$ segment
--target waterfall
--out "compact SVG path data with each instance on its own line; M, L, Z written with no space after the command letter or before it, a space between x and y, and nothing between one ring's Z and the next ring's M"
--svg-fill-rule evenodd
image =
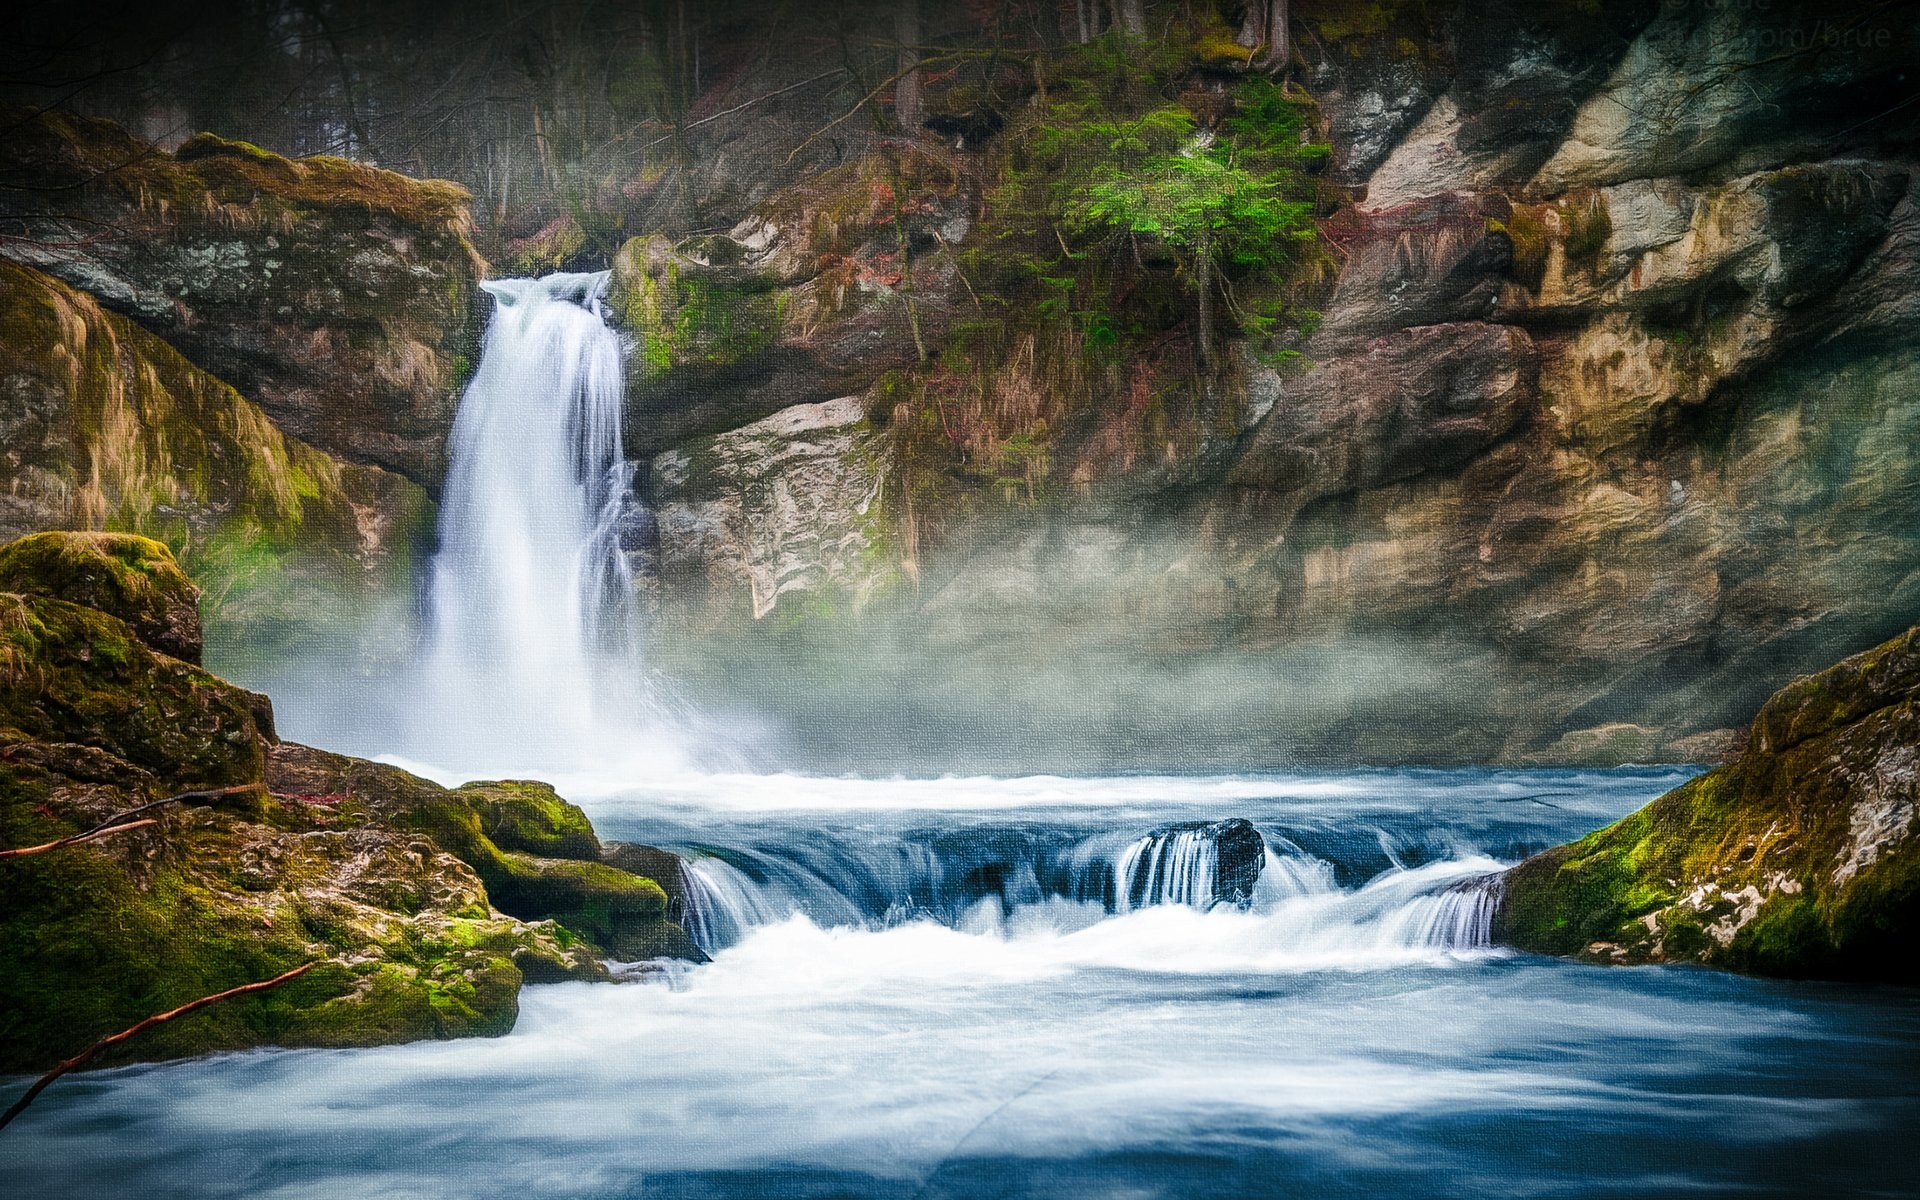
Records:
M432 564L428 639L425 660L427 742L464 760L564 765L637 749L650 715L630 576L622 550L621 531L637 514L622 442L622 345L601 314L600 301L609 277L603 272L491 281L481 285L496 300L478 368L462 399L453 429L439 531L440 549Z
M1490 947L1492 922L1499 903L1499 874L1487 874L1465 879L1439 892L1419 897L1395 912L1387 923L1388 935L1404 945L1454 950L1478 950Z

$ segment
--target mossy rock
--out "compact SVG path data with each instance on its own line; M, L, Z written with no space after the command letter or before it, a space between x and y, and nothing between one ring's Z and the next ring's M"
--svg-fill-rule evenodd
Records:
M617 958L656 957L635 951L643 947L668 956L698 958L700 954L668 918L668 894L656 881L599 861L600 844L583 812L559 798L548 785L525 781L472 784L457 790L446 789L396 768L289 743L272 749L267 772L276 791L333 796L339 820L416 830L467 864L484 884L490 901L504 913L526 920L552 919Z
M321 964L282 989L221 1004L141 1036L121 1057L162 1058L265 1044L343 1046L508 1032L514 1022L522 977L596 979L607 974L571 933L550 922L525 923L492 911L480 880L465 865L413 832L339 822L318 798L282 796L248 808L172 806L155 811L156 824L82 846L0 863L0 889L9 901L0 914L0 1070L34 1070L159 1010L312 962ZM97 752L89 759L18 744L0 767L0 843L33 844L71 833L162 788L150 774Z
M23 537L0 547L0 591L51 597L92 608L123 620L144 645L195 665L201 661L202 629L198 609L199 590L186 576L165 544L129 533L49 532Z
M15 737L96 747L179 785L179 789L225 787L261 780L263 735L255 716L254 696L182 660L150 650L124 621L98 610L46 597L0 592L0 728Z
M1614 825L1532 858L1505 873L1494 925L1495 939L1524 949L1606 962L1686 961L1769 975L1920 981L1920 628L1779 691L1760 711L1746 750L1731 763L1688 782Z
M581 809L559 797L550 785L536 781L514 780L468 783L457 790L478 813L482 831L500 848L548 858L600 860L602 848L589 819Z

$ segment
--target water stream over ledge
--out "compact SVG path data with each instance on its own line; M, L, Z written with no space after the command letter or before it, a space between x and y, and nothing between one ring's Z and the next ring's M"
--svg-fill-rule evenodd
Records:
M257 1052L64 1080L34 1107L31 1138L0 1140L0 1168L18 1197L1017 1197L1913 1195L1920 1182L1906 1139L1920 1118L1920 999L1911 990L1783 983L1677 968L1605 969L1509 954L1482 945L1470 884L1492 866L1605 823L1679 781L1681 773L1458 770L1190 777L838 780L799 776L689 776L639 789L581 775L569 789L606 834L690 853L733 925L710 913L715 959L627 984L528 987L516 1031L504 1039L334 1052ZM1262 862L1250 895L1219 885L1249 847L1237 817L1258 834ZM1212 827L1213 873L1195 832Z

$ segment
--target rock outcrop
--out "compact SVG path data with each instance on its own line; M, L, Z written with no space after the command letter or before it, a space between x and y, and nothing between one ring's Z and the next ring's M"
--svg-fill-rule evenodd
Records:
M1920 981L1920 694L1920 626L1889 642L1789 685L1772 697L1754 719L1746 749L1734 761L1695 779L1611 827L1523 862L1503 875L1493 929L1495 939L1525 949L1607 963L1694 962L1771 975Z
M473 351L472 299L483 266L469 242L468 194L454 183L417 180L336 158L291 159L204 133L170 154L140 141L110 122L52 112L9 112L0 160L1 257L52 275L160 336L199 368L240 390L286 432L342 459L384 467L432 488L444 469L444 446L461 380Z
M865 209L800 185L768 197L729 237L698 242L708 275L757 289L755 334L710 343L743 348L771 381L741 410L690 398L703 424L653 423L675 448L781 401L815 403L863 381L869 420L890 445L898 484L884 493L885 551L905 580L856 625L758 601L739 546L774 543L770 510L746 499L783 476L715 477L706 510L738 512L725 537L683 538L673 577L698 582L671 641L721 628L713 612L786 613L785 661L886 682L921 725L1030 729L1062 712L1162 710L1168 744L1221 744L1250 759L1695 761L1720 755L1747 714L1787 678L1908 627L1920 612L1920 429L1910 397L1920 386L1920 207L1913 156L1920 120L1904 99L1912 34L1876 5L1827 6L1775 4L1294 5L1300 71L1331 149L1321 319L1278 366L1231 345L1215 388L1166 369L1187 354L1177 329L1115 364L1064 322L1057 346L1001 345L979 331L1008 309L989 282L1016 252L990 235L1037 150L1000 144L1058 115L1031 84L998 93L1005 131L942 153L953 188L912 185ZM888 266L896 205L918 253L961 272L940 303L955 319L924 326L930 366L902 358L910 330L896 317L864 372L825 376L778 355L863 331L833 308L795 307L825 257L809 229L851 230L863 280ZM1155 701L1126 670L1073 670L1088 624L1105 622L1114 659L1209 683ZM1182 48L1179 20L1155 55L1189 55L1181 98L1204 124L1235 85L1220 63ZM745 705L780 702L737 671L714 695ZM1143 745L1130 718L1114 715L1101 761ZM657 390L697 379L654 349ZM826 544L791 554L782 573L821 572ZM715 636L685 657L741 661L746 652ZM1084 283L1062 278L1062 306L1100 305ZM1022 649L964 656L995 632L1018 637ZM1342 688L1363 664L1371 697ZM650 263L696 253L652 244ZM1082 587L1094 557L1107 581Z
M512 1028L522 981L608 978L599 953L630 959L699 952L666 917L667 896L655 882L605 864L587 818L543 785L513 781L449 791L395 769L276 741L268 702L168 652L197 646L198 632L185 618L194 593L161 544L125 535L44 535L0 548L0 845L32 847L85 831L116 812L190 790L223 789L142 813L149 823L64 848L0 860L0 1070L41 1068L151 1013L308 962L320 963L292 984L173 1022L128 1048L147 1059L258 1045L353 1045L504 1032Z
M952 156L932 148L894 146L782 190L762 202L727 234L697 238L676 246L660 236L632 239L615 259L609 307L637 341L629 372L629 441L640 459L687 439L724 432L793 405L815 404L862 391L887 372L916 366L943 340L965 293L953 246L968 235L970 200Z
M89 294L31 268L0 261L0 325L9 351L0 362L0 535L9 538L39 530L112 529L143 534L166 542L205 589L205 617L229 655L238 647L259 656L287 656L320 638L347 641L347 629L369 616L387 616L408 590L417 555L431 530L432 507L421 487L380 468L345 462L285 434L251 401L183 357L168 343ZM176 641L168 650L196 662L200 647Z
M793 406L739 429L689 442L654 459L651 478L659 535L658 575L664 604L689 607L697 619L762 618L787 596L800 595L815 604L848 601L856 607L900 578L900 569L887 550L892 531L882 501L888 483L890 450L886 438L870 424L858 396ZM743 612L728 612L741 599Z

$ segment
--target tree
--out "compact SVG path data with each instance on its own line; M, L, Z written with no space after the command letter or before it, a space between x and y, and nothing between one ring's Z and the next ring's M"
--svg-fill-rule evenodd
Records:
M1291 53L1288 0L1249 0L1236 43L1251 50L1265 50L1254 58L1254 63L1275 76L1285 74Z
M1145 13L1145 0L1113 0L1114 26L1128 37L1145 37L1148 31Z
M897 63L898 77L895 86L895 112L903 132L911 136L919 131L923 114L922 78L918 64L920 60L920 23L919 0L899 0L895 12L895 36L899 46Z
M1086 234L1115 233L1150 239L1172 252L1194 300L1196 358L1203 370L1212 365L1216 300L1226 297L1241 327L1259 333L1273 322L1270 315L1234 303L1229 284L1235 275L1267 273L1294 263L1316 237L1313 188L1303 166L1326 153L1324 147L1300 143L1300 114L1265 80L1252 80L1242 88L1237 110L1217 131L1201 132L1185 108L1169 107L1151 111L1136 120L1090 124L1078 135L1105 142L1105 149L1068 188L1064 215L1075 230Z

